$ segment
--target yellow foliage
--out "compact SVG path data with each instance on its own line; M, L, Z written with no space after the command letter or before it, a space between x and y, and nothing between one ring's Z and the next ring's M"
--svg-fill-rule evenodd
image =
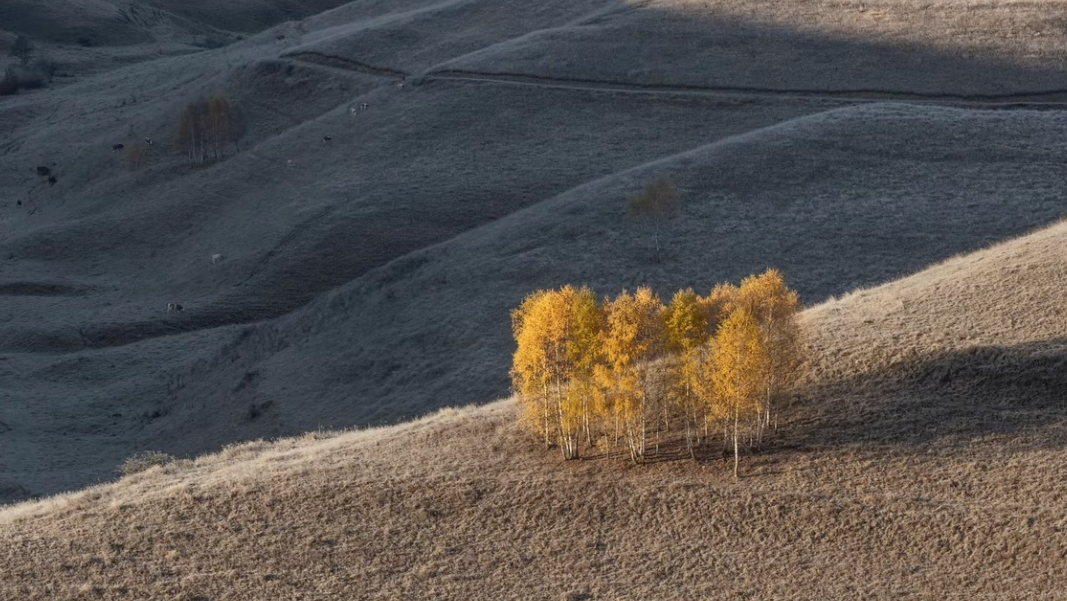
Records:
M714 287L709 296L702 299L709 321L709 328L713 331L727 318L738 305L740 296L740 290L737 286L727 283L720 283Z
M666 320L665 324L670 348L673 352L685 354L693 351L708 340L709 332L708 305L690 288L676 293L667 309Z
M512 377L521 402L524 423L542 436L547 444L559 442L567 458L578 457L578 435L588 419L590 396L580 394L576 382L590 383L598 351L601 320L594 293L586 287L580 290L568 285L558 291L538 291L530 295L512 315L513 332L518 346L513 361Z
M712 380L718 397L726 403L731 415L743 417L748 413L758 411L761 391L762 375L768 362L768 354L756 320L747 310L741 308L733 312L720 326L717 332L712 354L714 367Z
M720 326L715 338L712 379L717 401L724 405L717 411L726 413L733 424L733 440L736 477L739 452L738 448L741 424L750 420L758 421L762 412L761 398L764 387L764 378L770 362L770 356L757 322L748 310L742 307L733 311Z
M694 451L694 427L707 419L706 402L703 393L701 377L706 356L705 348L709 339L709 304L691 289L677 291L667 309L665 323L670 349L676 355L671 368L671 413L681 415L684 421L687 449L692 457Z
M788 384L800 360L800 332L796 317L799 307L798 294L786 286L782 274L773 268L758 276L751 276L743 281L738 293L738 305L750 312L758 323L764 345L767 349L768 359L765 372L762 376L765 396L758 440L762 435L762 430L769 425L771 417L771 404L773 396Z
M787 287L780 272L774 269L770 269L757 276L751 276L743 280L737 294L737 304L748 310L757 320L762 325L781 323L788 320L796 313L799 301L797 293Z
M641 287L633 296L624 290L614 301L606 303L607 325L605 332L603 350L608 369L599 371L609 396L614 415L623 425L632 458L635 462L643 459L652 388L655 384L651 361L665 351L665 310L659 298L648 288Z
M565 458L578 458L581 434L591 446L599 434L624 435L633 462L644 460L649 432L658 432L679 418L684 419L686 443L691 455L701 427L709 437L711 425L727 439L732 425L736 472L739 439L743 433L757 447L772 420L771 403L775 393L790 383L792 370L799 357L798 296L785 285L780 273L772 270L745 279L740 286L718 284L706 298L689 289L678 291L667 308L648 287L599 302L591 289L567 286L558 290L533 292L512 314L512 326L517 345L511 374L525 425L544 438L546 445L559 444Z

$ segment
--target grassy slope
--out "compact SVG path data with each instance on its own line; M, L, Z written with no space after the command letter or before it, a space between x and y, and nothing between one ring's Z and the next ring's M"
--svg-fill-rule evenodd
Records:
M1055 12L1058 5L1026 2L986 3L952 1L931 3L911 0L776 2L772 0L654 0L635 10L624 3L615 10L571 27L548 28L442 65L440 69L539 76L544 78L631 82L635 84L821 92L863 91L905 94L1004 95L1026 92L1057 91L1062 98L1063 65L1067 50Z
M549 201L373 271L285 318L260 326L189 375L174 404L194 425L189 429L206 434L216 428L204 408L229 402L269 404L285 432L316 428L322 416L351 415L363 423L386 423L433 407L487 401L505 394L511 341L507 313L534 289L572 283L589 285L603 295L646 284L666 295L688 285L706 291L717 281L734 281L772 265L782 269L808 302L917 271L924 265L1063 217L1058 160L1061 117L1052 113L995 113L880 105L826 112L716 143L576 188ZM625 198L655 175L670 174L682 190L683 218L664 229L666 259L656 262L650 231L625 218ZM1018 181L1031 182L1028 190L1019 190ZM961 149L962 137L975 144Z
M119 2L112 0L55 0L45 3L28 0L7 0L0 9L0 30L27 36L37 42L77 45L80 38L94 46L119 46L182 40L190 43L196 36L221 35L227 32L255 33L285 21L302 19L343 4L345 0L317 0L298 2L294 0L232 0L223 5L202 0L136 0L132 2Z
M30 598L196 597L238 599L291 596L562 598L663 599L745 596L802 599L838 597L939 599L955 595L1012 599L1057 598L1065 580L1064 447L1067 437L1063 404L1049 392L1063 389L1064 337L1062 283L1067 225L1062 225L946 262L908 278L813 307L803 314L819 354L808 367L803 400L782 411L782 431L769 452L746 460L739 483L719 461L678 461L637 468L602 460L563 463L515 430L511 401L443 413L392 428L244 445L187 464L151 471L110 485L0 511L0 595ZM956 368L986 376L945 382L937 362L915 364L877 351L895 339L924 359L953 352ZM921 425L910 422L917 400L933 419ZM997 362L973 349L1000 346ZM880 433L881 439L848 437L857 432ZM1030 371L1009 369L1028 362Z
M294 431L296 421L272 416L249 424L249 401L237 397L212 406L227 434L186 437L185 420L158 419L188 409L173 402L174 389L197 382L188 365L226 351L227 326L286 313L322 293L389 261L558 194L567 188L720 138L833 106L810 102L742 103L712 98L621 97L440 82L397 90L393 79L281 58L303 38L297 26L286 26L227 48L129 67L41 95L14 97L0 107L0 121L11 127L0 185L23 204L0 214L4 291L35 287L46 292L29 295L12 293L3 297L0 345L11 355L0 373L9 402L0 409L0 419L13 430L0 441L4 448L0 480L39 493L106 476L126 454L159 438L184 438L182 451L200 451L234 439ZM231 94L245 113L248 130L241 153L218 166L193 171L183 164L172 139L173 120L182 100L219 89ZM155 138L148 169L130 174L111 143L136 141L146 135ZM300 423L354 423L351 408L339 407L315 417L304 411ZM34 165L55 163L59 182L53 189L33 175ZM186 305L183 315L167 315L162 309L173 300ZM366 101L372 110L353 116L348 109ZM227 256L220 265L210 265L214 252Z
M616 50L634 69L634 85L650 82L640 71L654 65L670 77L717 76L718 60L679 61L664 47L642 57L625 54L668 31L714 47L722 32L705 19L672 16L679 6L588 2L367 1L273 28L226 48L113 69L73 83L0 101L0 198L8 199L0 217L0 500L51 492L103 478L132 450L161 445L181 453L201 452L236 439L296 432L312 426L394 421L446 405L495 398L505 390L506 320L494 319L534 287L583 280L606 292L638 283L703 286L775 263L793 275L809 300L892 277L1061 217L1061 120L1053 116L886 109L830 113L775 130L762 128L840 106L848 100L613 92L409 78L400 90L400 73L418 75L453 60L505 64L543 28L566 36L567 61L546 50L541 66L566 76L577 62L613 78L600 25L624 23ZM240 155L206 169L189 169L173 145L174 120L182 101L217 90L227 91L243 109L248 130ZM686 221L672 229L677 254L658 265L648 251L647 234L622 221L618 206L644 179L663 169L673 170L686 195ZM958 67L970 86L992 93L1004 90L1000 79L1059 69L1054 41L1038 67L957 56L960 39L940 40L933 24L896 49L903 64L954 56L932 73L944 79ZM821 30L803 19L834 19L836 4L805 4L794 33L771 29L787 50L761 55L766 39L755 35L730 41L748 72L759 73ZM109 145L154 137L147 169L131 174ZM834 43L820 47L828 60L888 61L873 45ZM974 22L973 38L996 50L1000 23L983 17ZM33 175L34 166L54 163L60 181L53 189ZM818 60L793 64L797 77L821 78ZM955 27L951 7L928 14L930 22ZM247 329L240 324L288 314L322 297L301 313ZM162 311L173 300L187 306L180 316ZM466 231L465 242L434 247ZM769 21L756 10L750 24ZM365 101L370 111L349 113Z

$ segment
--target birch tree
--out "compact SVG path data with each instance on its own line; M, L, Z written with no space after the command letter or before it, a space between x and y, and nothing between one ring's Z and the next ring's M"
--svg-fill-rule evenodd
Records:
M738 308L720 326L716 334L713 349L713 380L717 398L725 405L732 423L732 439L734 458L734 476L738 478L739 454L739 441L742 426L759 420L761 404L762 375L767 371L768 353L755 318L745 308Z
M694 457L694 425L706 420L705 404L699 393L699 382L705 347L709 339L707 304L691 289L677 291L667 309L665 322L667 339L670 352L674 355L673 368L673 411L683 416L686 444L690 457Z
M738 290L737 304L747 310L757 322L763 345L768 350L766 369L761 376L765 392L762 403L761 418L757 426L756 443L762 444L763 432L770 426L773 397L790 383L800 358L800 331L796 318L799 308L798 294L787 287L780 272L771 268L762 274L746 278Z
M616 420L621 422L632 462L639 463L645 459L650 410L654 409L656 386L655 366L651 363L664 352L664 308L658 297L648 288L639 288L634 296L625 291L605 306L606 320L603 350L608 369L605 372Z
M587 444L592 444L594 420L596 416L597 392L594 379L597 365L601 363L602 354L601 349L605 320L604 313L594 292L587 286L573 292L569 299L571 325L568 347L569 359L572 366L572 376L569 392L573 398L572 405L576 407Z
M186 103L182 108L177 136L179 148L188 155L190 162L197 164L204 164L209 156L217 161L225 156L225 151L229 144L236 146L238 131L236 114L228 97L222 94L214 94L206 100L198 100Z
M652 226L657 262L661 258L659 237L662 225L679 216L681 211L678 192L672 181L666 177L661 177L649 183L636 195L630 199L627 207L629 215L633 218L647 223Z
M9 56L17 58L20 60L23 66L27 65L32 57L34 49L31 41L23 35L18 35L9 51Z
M200 101L185 103L182 109L177 136L179 148L187 154L191 163L202 165L206 158L207 105Z
M557 291L539 291L529 296L513 314L513 330L517 344L512 373L515 390L518 394L525 422L542 436L547 446L557 441L566 460L580 457L580 434L588 431L591 407L589 389L598 350L601 321L595 295L587 287L580 290L568 285Z
M208 101L207 117L208 133L213 154L216 160L224 156L227 145L236 143L236 123L233 108L227 96L220 94L213 94Z

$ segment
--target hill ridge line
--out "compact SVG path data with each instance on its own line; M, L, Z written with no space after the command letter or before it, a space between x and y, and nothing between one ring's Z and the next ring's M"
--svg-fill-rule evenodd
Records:
M431 70L417 76L402 70L373 65L352 59L313 51L300 51L280 55L279 58L286 59L375 76L403 80L413 77L413 84L418 85L432 81L460 81L574 90L689 96L749 96L820 100L849 100L859 103L874 103L892 101L995 110L1067 110L1067 88L1058 88L1002 94L972 94L928 93L881 89L832 90L818 89L789 89L752 86L705 86L682 84L654 84L585 78L551 77L523 73L489 72L454 69ZM1043 99L1047 97L1063 97L1063 100Z
M1010 108L1016 105L1025 105L1020 108L1038 108L1044 106L1051 108L1067 108L1067 88L1063 88L1010 94L933 94L872 89L843 90L793 89L764 88L752 86L703 86L680 84L652 84L579 78L550 77L518 73L486 72L448 69L429 72L420 76L420 80L464 81L599 91L616 91L630 93L656 93L686 95L754 95L781 98L785 97L838 100L852 100L860 102L908 101L950 105L954 102L993 105L1000 105L993 108ZM1052 100L1028 102L1023 99L1065 95L1064 100Z

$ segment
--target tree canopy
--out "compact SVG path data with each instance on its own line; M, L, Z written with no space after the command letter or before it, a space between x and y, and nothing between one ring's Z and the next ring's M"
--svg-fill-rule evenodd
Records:
M580 458L582 443L611 450L622 440L631 461L642 464L649 457L651 439L658 445L671 439L672 428L681 421L685 447L691 457L721 432L724 449L732 446L736 475L742 443L749 448L759 448L774 416L773 400L788 390L801 355L801 332L796 320L799 305L797 293L788 288L776 269L747 278L738 286L720 283L705 297L690 289L677 291L666 306L649 287L598 300L592 289L570 287L532 292L512 314L513 331L517 345L511 374L524 425L548 446L558 445L565 459Z

